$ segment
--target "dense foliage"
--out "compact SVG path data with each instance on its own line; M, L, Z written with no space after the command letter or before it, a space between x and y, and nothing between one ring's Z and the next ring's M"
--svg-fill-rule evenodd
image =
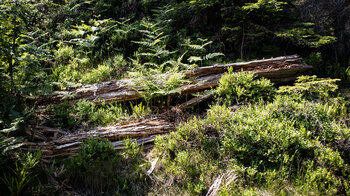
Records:
M137 144L129 139L124 141L126 150L123 153L115 152L111 142L107 140L91 139L84 143L79 154L68 162L68 169L73 172L66 173L65 177L75 186L80 187L86 190L85 194L98 194L105 193L110 195L115 193L133 195L143 195L147 189L147 177L145 174L145 167L141 168L139 164L145 164L145 160L141 158L141 149Z
M176 194L189 194L194 195L206 193L219 174L231 173L230 178L224 180L231 182L220 186L219 193L223 195L270 194L275 195L292 194L311 195L309 194L324 195L350 194L349 183L350 176L349 165L349 152L348 144L350 136L348 120L349 116L349 102L344 101L341 97L332 98L325 94L317 98L328 101L314 102L313 97L301 98L304 92L315 93L315 91L307 90L296 93L294 89L299 88L298 84L292 87L280 87L286 95L277 95L275 99L269 103L261 101L254 104L241 106L237 109L219 105L212 106L204 119L194 118L190 121L178 127L176 132L172 132L167 138L160 137L156 142L156 152L161 159L162 167L159 167L158 175L165 179L173 178L174 180L170 190L164 189L163 185L158 185L162 192ZM250 74L243 74L238 75L231 74L232 77L240 78L245 75L246 80L237 86L241 88L251 83ZM325 80L324 84L319 84L320 91L329 93L331 89L323 90L330 86L336 86L333 81ZM315 78L303 84L311 87ZM246 92L252 93L255 89ZM236 99L241 96L235 95ZM305 79L301 77L299 81Z
M1 103L0 126L4 128L9 126L11 121L23 115L21 103L24 97L40 94L81 83L92 83L125 77L129 77L128 71L141 73L145 76L156 73L171 72L209 64L214 60L222 62L267 57L297 53L305 57L308 63L314 65L321 75L336 76L343 79L347 78L349 59L349 14L347 1L334 1L320 2L311 0L305 1L281 0L237 1L218 0L174 1L153 0L135 1L109 1L97 0L43 1L6 0L1 2L0 27L1 90L0 97L5 101Z
M232 69L230 68L226 74L220 78L219 85L216 90L216 98L227 105L231 105L238 104L246 102L257 102L260 100L273 100L276 90L270 80L263 78L256 80L253 73L247 73L241 72L237 73L233 73Z

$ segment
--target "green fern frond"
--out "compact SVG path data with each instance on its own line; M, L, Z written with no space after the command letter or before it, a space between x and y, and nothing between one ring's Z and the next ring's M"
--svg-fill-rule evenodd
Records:
M204 47L213 43L213 41L210 41L205 43L200 47L204 48Z
M192 56L188 58L188 60L190 63L195 62L202 61L203 60L202 57L194 56Z
M146 66L157 67L160 66L156 63L151 62L147 62L142 65Z
M166 61L159 66L164 67L167 65L175 65L176 63L177 62L173 60L170 60Z
M222 53L210 53L206 55L205 55L203 59L205 60L209 60L219 56L224 56L224 54Z
M197 40L201 41L202 43L208 41L208 39L197 38Z
M151 45L153 46L162 41L160 39L156 39L156 41L155 39Z
M163 40L169 37L169 35L164 35L166 36L158 37L158 39Z
M185 45L192 49L197 50L204 50L204 49L201 45L189 44L190 45Z
M181 63L184 57L188 52L189 51L185 51L177 60L177 63Z
M167 56L171 54L171 52L169 50L159 49L157 50L156 51L155 56L159 58L161 56Z
M140 33L142 33L150 35L152 34L150 31L146 30L139 30Z
M165 32L161 32L155 35L156 39L157 38L161 37L164 33Z
M152 43L144 41L132 41L132 43L134 43L142 45L146 47L151 47L152 45Z
M157 56L155 54L151 53L138 53L137 56L143 56L148 57L152 57Z

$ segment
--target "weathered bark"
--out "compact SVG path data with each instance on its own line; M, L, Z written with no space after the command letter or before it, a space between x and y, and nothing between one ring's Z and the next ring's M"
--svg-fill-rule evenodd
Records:
M173 124L157 118L153 118L137 122L130 122L113 126L97 128L84 132L71 134L65 133L59 129L55 129L47 127L29 127L26 132L31 136L45 141L37 143L31 142L26 142L26 149L39 149L42 153L42 158L46 159L56 157L73 155L77 153L82 143L90 138L98 138L107 139L112 142L113 147L116 149L124 149L123 139L128 138L133 138L140 145L148 144L153 142L156 135L161 135L173 130L174 126ZM49 135L53 133L60 134L61 136ZM42 136L46 134L50 134L47 136Z
M250 71L254 72L256 76L270 79L273 82L277 83L293 81L300 75L308 73L312 68L311 66L304 64L290 64L286 63L286 64L274 66L265 65L265 66L253 68L249 67L245 70L242 68L245 71ZM197 92L212 88L217 86L218 82L224 73L218 73L220 74L215 74L204 76L198 77L200 78L194 80L192 84L185 85L181 87L181 93L185 94Z
M241 71L242 69L245 71L251 71L261 69L275 68L282 67L288 65L300 65L302 66L306 64L302 62L304 61L297 55L292 55L290 56L285 56L268 59L257 60L246 62L242 62L229 64L219 65L215 65L211 66L194 68L186 73L186 76L198 77L203 76L209 75L226 72L229 67L233 67L233 71Z
M276 83L292 81L298 76L308 73L312 68L311 66L305 64L298 55L293 55L267 59L221 65L216 65L196 68L188 71L185 73L185 77L193 81L191 83L187 83L179 87L181 94L185 94L202 91L216 86L219 80L229 67L232 67L234 71L252 71L259 77L265 77ZM133 100L141 98L141 95L136 91L142 91L142 89L135 89L136 83L130 79L122 79L124 80L106 82L78 87L59 92L53 95L43 96L36 99L37 104L40 105L51 103L57 103L64 100L71 101L77 101L80 99L85 99L96 103L105 102L121 102ZM169 77L169 74L159 75L159 77Z

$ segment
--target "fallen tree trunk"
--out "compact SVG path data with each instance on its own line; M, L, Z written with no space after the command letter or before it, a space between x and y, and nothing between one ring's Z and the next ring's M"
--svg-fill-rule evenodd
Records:
M42 151L42 158L46 159L49 158L67 156L73 155L77 153L82 143L90 138L98 138L107 139L112 142L112 146L116 149L124 149L123 139L129 138L133 138L139 145L143 145L151 143L154 141L155 136L164 134L174 130L174 125L159 118L155 118L151 119L147 119L139 122L130 122L113 126L93 129L89 131L71 134L65 134L61 136L51 136L43 137L42 135L49 133L56 132L60 134L64 133L62 130L45 127L28 127L26 133L35 138L45 139L45 141L37 143L31 142L26 142L26 149L36 149Z
M303 74L307 74L312 68L312 67L304 63L298 55L293 55L267 59L221 65L216 65L205 67L201 67L190 70L185 73L185 77L193 81L180 86L180 94L185 94L202 91L216 86L219 80L229 67L233 67L233 71L250 71L255 73L259 77L265 77L276 83L292 81L297 77ZM141 95L137 92L144 90L139 88L132 79L122 79L124 80L106 82L78 87L69 89L65 91L58 92L52 95L43 96L36 99L36 104L41 105L49 103L57 103L65 100L70 101L77 101L80 99L88 100L96 103L105 102L121 102L133 100L141 98ZM168 74L158 76L166 78L171 75Z
M206 101L213 97L212 93L207 95L199 96L194 98L180 105L174 107L170 110L156 117L145 119L141 121L131 121L118 124L118 125L92 129L85 132L81 131L77 133L70 134L58 128L54 128L43 126L28 126L25 131L32 138L36 140L42 140L39 142L26 142L25 149L34 149L42 151L42 158L45 160L51 158L72 156L78 153L82 143L90 138L100 138L107 139L112 142L112 145L117 151L125 148L123 139L130 138L139 145L142 145L144 149L151 147L156 136L163 135L175 129L175 125L181 121L168 120L170 119L164 120L164 117L169 118L170 115L173 119L181 118L182 110L183 110Z

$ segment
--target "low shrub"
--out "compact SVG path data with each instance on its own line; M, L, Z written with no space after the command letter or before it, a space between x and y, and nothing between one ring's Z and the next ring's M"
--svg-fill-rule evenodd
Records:
M49 124L62 127L71 128L82 126L88 127L97 126L105 126L114 123L116 123L127 120L131 116L131 112L127 108L123 108L121 104L111 103L104 103L97 105L89 101L83 100L78 102L72 106L68 106L67 103L63 103L57 106L49 108L50 113L52 113L52 116L49 120ZM146 115L144 113L137 115Z
M120 79L124 75L127 70L127 63L122 55L115 55L115 56L104 61L96 67L92 66L89 58L86 57L82 58L69 58L68 60L64 60L64 62L69 61L65 64L59 65L53 70L52 78L55 82L59 82L61 88L65 88L66 86L70 86L78 84L85 84L96 83L110 80L115 79Z
M65 65L69 63L69 61L73 59L75 55L75 50L74 52L73 46L64 46L62 42L61 41L58 45L59 48L54 52L56 62L54 63L57 65Z
M78 155L75 157L68 160L68 172L66 174L71 184L76 187L80 187L81 193L87 193L95 195L107 194L108 195L114 194L121 195L119 194L128 195L143 195L147 187L148 180L142 165L146 164L141 154L141 148L134 142L129 139L124 140L125 150L116 152L109 140L91 138L85 142L84 142Z
M267 101L272 100L276 91L272 83L268 80L263 78L255 79L254 73L248 72L242 72L234 73L232 68L229 68L228 72L223 75L220 80L217 88L215 91L215 96L217 101L228 105L251 102L252 103L257 102L261 99Z
M114 79L119 79L123 76L123 72L125 72L127 63L124 59L122 55L117 55L107 60L101 64L97 66L99 67L89 70L85 75L84 73L79 81L80 82L84 84L88 84L106 81Z
M314 75L315 76L302 76L298 77L294 86L283 86L279 88L278 93L291 95L293 96L297 96L305 98L309 100L313 100L318 99L325 100L329 98L331 93L333 93L339 88L336 84L337 81L340 81L340 79L318 78Z
M88 84L95 83L102 81L106 81L111 79L111 74L113 70L113 68L105 65L103 64L99 65L98 66L98 67L89 71L88 73L84 74L82 78L79 81L84 84Z
M145 106L142 102L137 105L132 105L134 104L130 103L132 112L133 112L133 117L134 115L135 119L139 119L149 114L150 112L151 114L150 108L146 106Z
M259 103L247 106L242 106L235 111L224 106L214 105L208 112L207 117L200 120L196 118L178 127L176 132L172 132L169 136L157 138L155 147L162 163L157 171L159 176L163 177L165 182L169 178L174 180L170 190L161 190L166 193L178 191L192 195L203 194L207 191L218 175L232 170L236 177L230 184L221 186L222 195L258 194L267 192L271 194L324 194L329 195L350 193L349 184L350 175L349 166L349 149L342 147L341 143L350 139L350 130L344 122L343 118L349 118L349 113L344 109L342 101L332 101L328 104L311 102L304 99L297 100L290 96L278 95L272 103Z

